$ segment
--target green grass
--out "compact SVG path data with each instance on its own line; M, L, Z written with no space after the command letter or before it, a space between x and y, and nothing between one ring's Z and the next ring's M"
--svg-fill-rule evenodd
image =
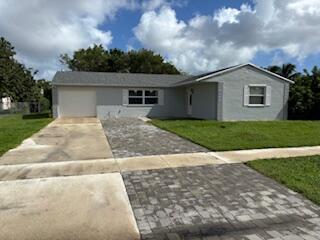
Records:
M180 136L188 139L213 151L236 150L246 149L282 147L313 146L320 145L320 121L275 121L253 122L222 122L203 120L152 120L153 124L161 128L174 133Z
M310 157L302 157L282 159L258 160L246 163L246 164L261 173L276 180L277 181L285 185L289 188L304 195L307 198L319 205L320 205L320 156L314 156Z
M23 140L29 137L34 133L38 131L52 121L52 118L34 119L22 119L22 115L12 115L10 116L4 116L0 117L0 156L4 154L8 150L13 148L20 144Z

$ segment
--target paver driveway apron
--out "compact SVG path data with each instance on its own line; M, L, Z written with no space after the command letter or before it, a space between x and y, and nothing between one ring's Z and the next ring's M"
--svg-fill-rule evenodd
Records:
M52 162L78 160L101 159L109 158L113 157L110 147L104 134L103 129L99 120L94 118L71 118L69 119L57 119L39 132L35 134L30 138L25 140L21 145L16 148L9 151L0 158L0 164L18 164L29 163Z

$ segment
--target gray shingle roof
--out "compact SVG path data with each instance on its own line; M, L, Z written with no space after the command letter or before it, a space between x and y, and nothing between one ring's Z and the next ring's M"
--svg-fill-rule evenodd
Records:
M229 67L223 68L210 72L203 73L195 76L190 76L187 78L179 82L173 84L175 87L175 85L179 85L179 86L181 85L193 83L198 79L209 75L217 73L233 68L237 66L240 66L238 65L233 65L235 66L231 66Z
M97 86L132 87L169 87L174 84L190 77L191 76L181 75L155 74L129 73L123 73L101 72L92 72L70 71L65 72L57 72L52 81L52 85L74 85Z

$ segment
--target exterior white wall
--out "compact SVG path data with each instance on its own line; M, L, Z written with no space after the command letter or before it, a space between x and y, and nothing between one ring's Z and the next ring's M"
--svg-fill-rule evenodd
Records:
M164 102L163 105L145 106L136 106L124 105L122 97L123 90L128 88L108 87L98 87L97 90L97 117L100 119L105 119L109 117L119 117L123 116L128 117L138 117L142 116L159 118L182 117L186 117L185 104L185 92L184 88L162 88L163 92L163 98Z
M221 100L219 108L223 108L218 110L220 117L217 119L225 121L246 120L280 120L287 119L287 109L289 85L290 84L277 78L248 66L236 70L207 80L205 82L218 82L220 90L218 92L218 99ZM244 87L251 84L264 84L271 87L271 101L270 106L256 107L244 105Z
M122 116L131 117L138 117L142 116L164 118L177 117L186 117L185 98L185 88L162 88L163 92L163 105L145 106L137 106L123 105L123 100L122 98L123 90L128 88L114 87L92 87L58 86L54 86L52 98L53 104L53 117L62 117L59 114L61 106L59 100L59 92L71 89L82 92L88 90L94 90L96 93L96 110L96 116L100 119L105 119L109 117L118 117ZM81 109L81 104L78 105Z
M217 83L198 83L198 84L187 87L193 89L193 93L192 114L189 116L193 118L206 119L210 119L214 120L217 119ZM188 100L187 98L186 102L186 106L187 106Z

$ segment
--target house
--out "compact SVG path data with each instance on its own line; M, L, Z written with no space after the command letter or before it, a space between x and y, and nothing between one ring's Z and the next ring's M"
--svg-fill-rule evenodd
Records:
M0 99L0 110L7 110L11 109L11 98L9 97L3 97L1 98Z
M133 117L144 116L158 118L188 118L211 119L224 121L247 120L282 120L287 119L289 85L294 82L249 63L230 67L195 76L155 74L84 72L57 72L53 80L53 113L55 117L91 117L95 116L101 119L120 116Z

